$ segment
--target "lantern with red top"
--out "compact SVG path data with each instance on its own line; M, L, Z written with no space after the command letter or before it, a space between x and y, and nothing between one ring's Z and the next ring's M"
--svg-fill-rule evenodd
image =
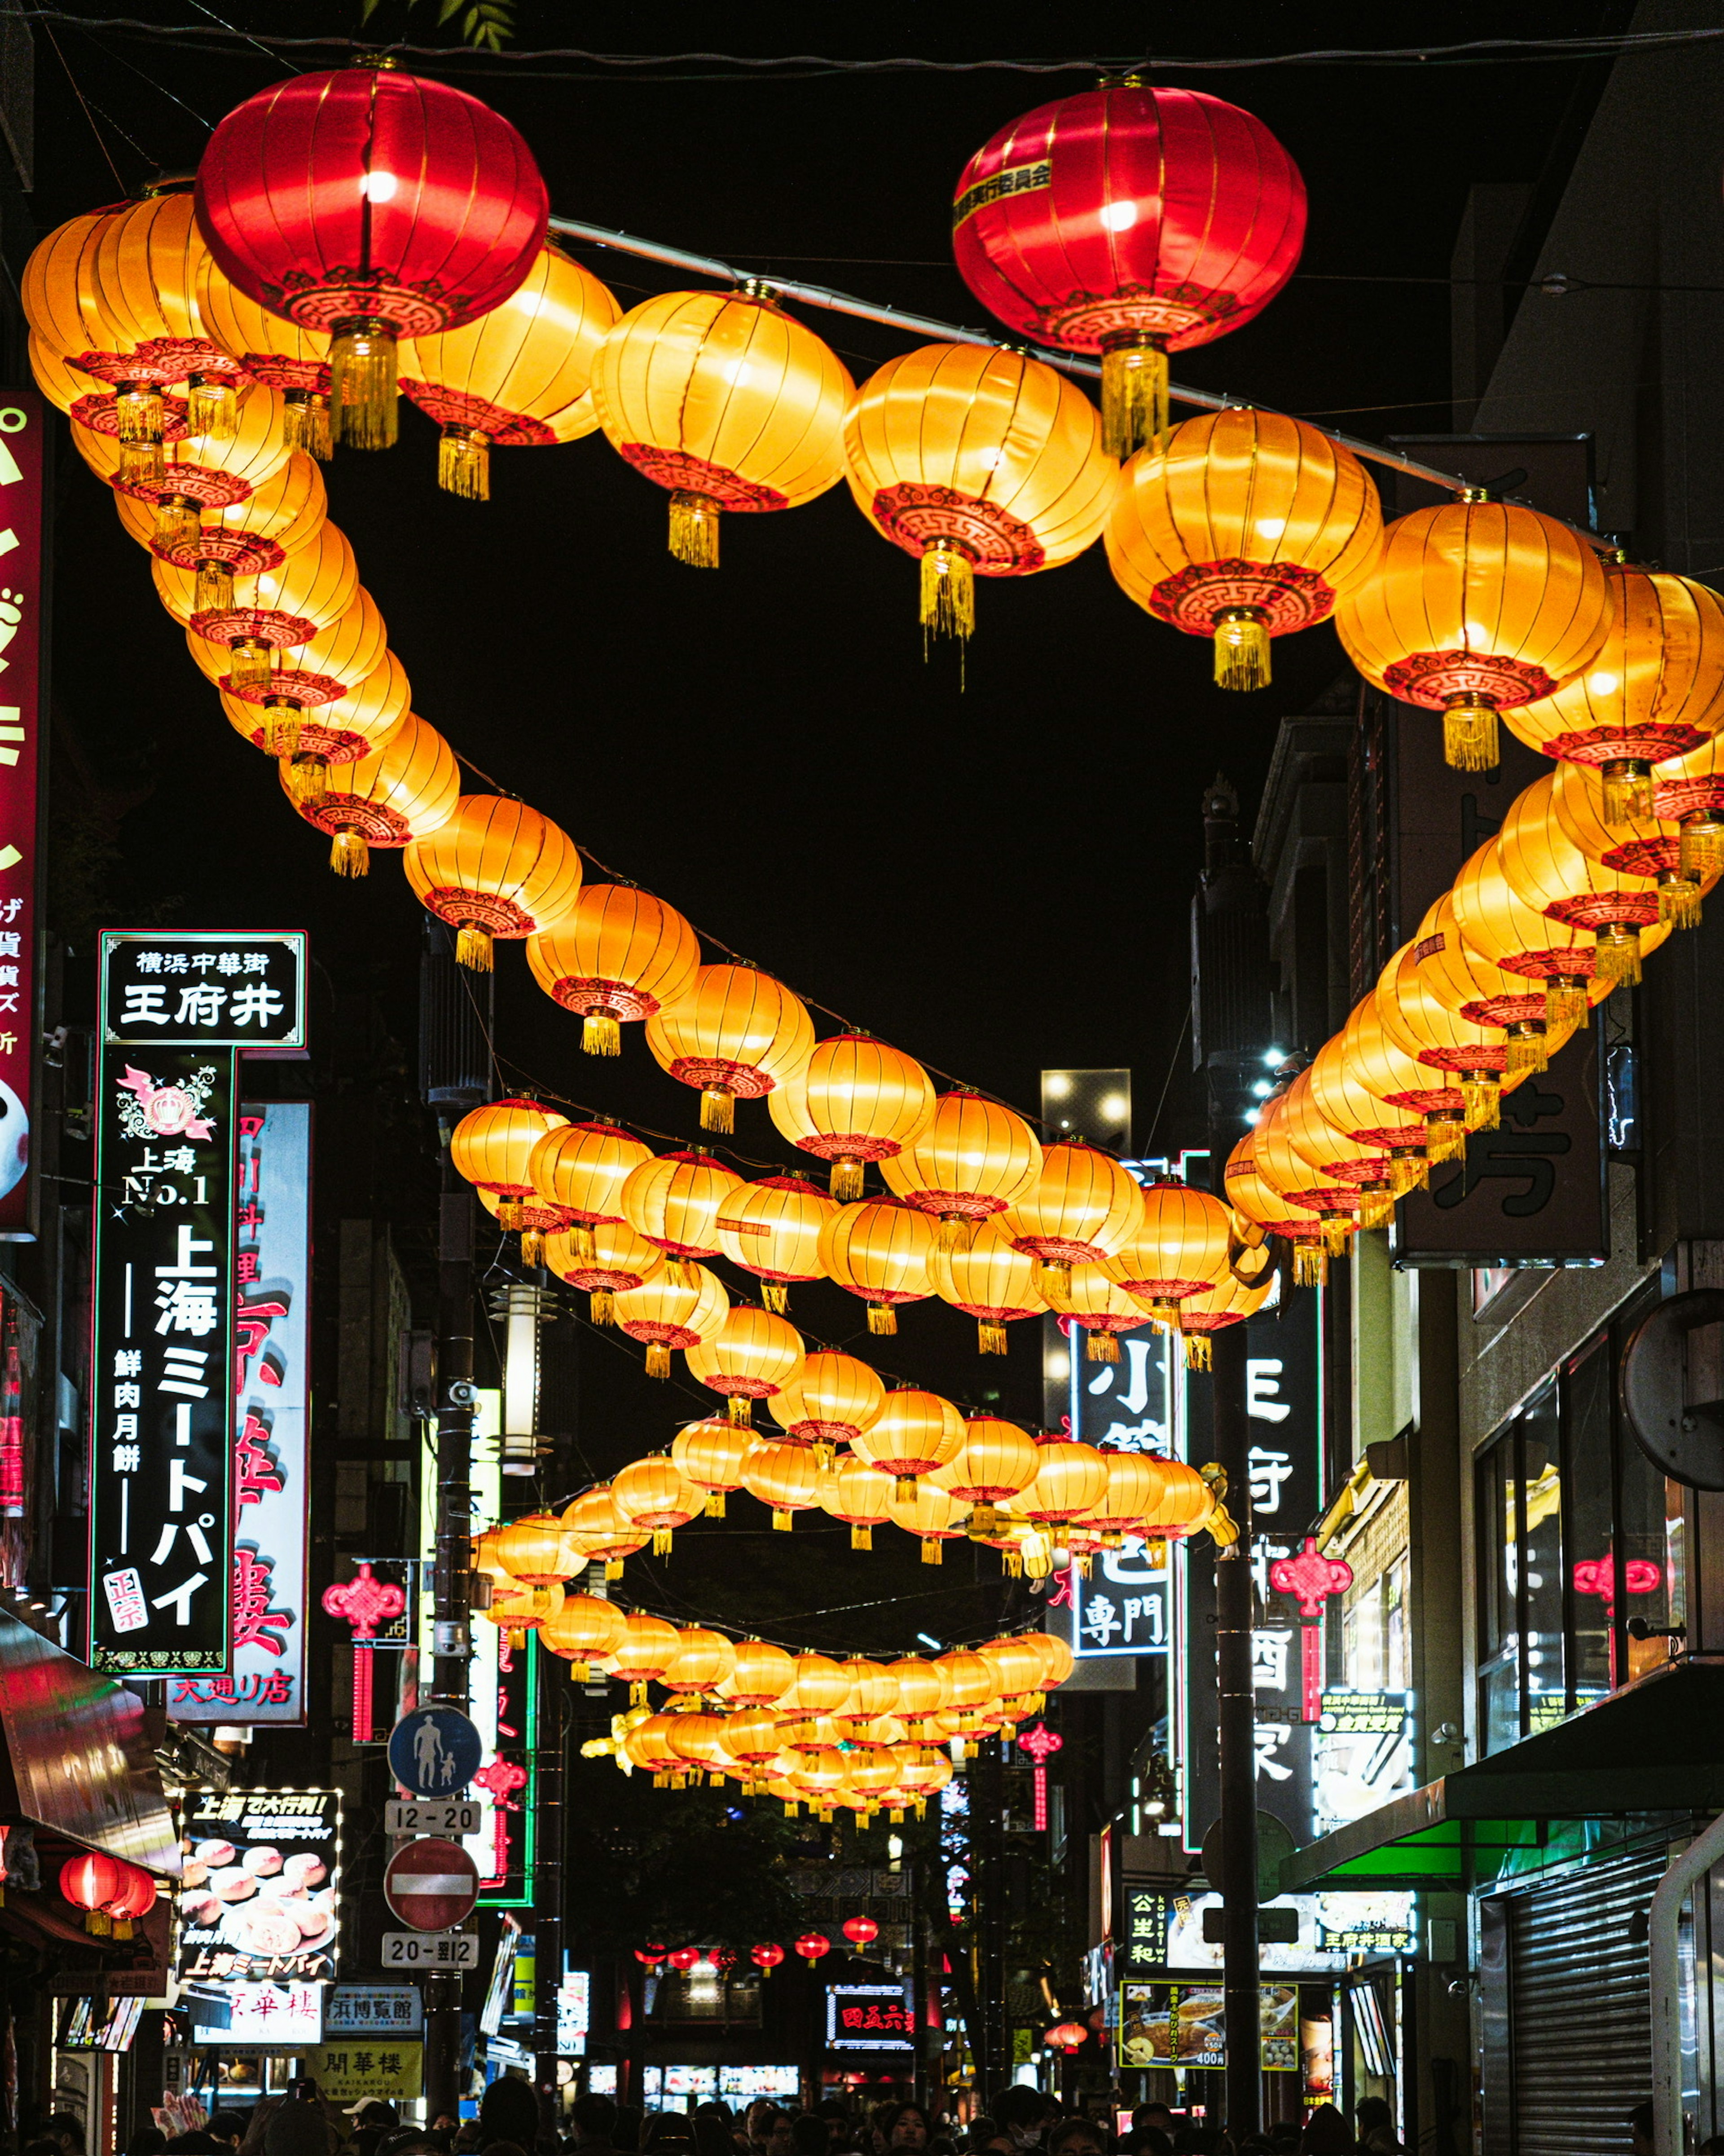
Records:
M799 1936L793 1943L795 1952L811 1964L830 1952L830 1941L824 1936L813 1932Z
M396 342L461 327L511 297L536 264L546 237L549 198L526 141L509 122L477 100L447 85L398 71L386 58L337 71L306 73L258 92L218 126L200 162L196 198L197 221L221 270L251 300L306 330L331 333L331 420L336 438L357 447L385 448L396 439Z
M1353 1583L1352 1568L1343 1560L1323 1557L1314 1537L1307 1536L1296 1556L1273 1560L1269 1568L1270 1584L1275 1593L1291 1596L1297 1599L1304 1622L1301 1627L1302 1719L1313 1723L1321 1717L1323 1668L1322 1635L1323 1603L1330 1596L1345 1592Z
M686 1947L671 1951L668 1957L670 1966L681 1974L691 1970L701 1958L699 1949Z
M661 1945L655 1943L649 1943L646 1946L634 1950L635 1958L647 1967L656 1969L665 1961L668 1950Z
M100 1852L89 1852L66 1861L59 1873L60 1892L69 1903L85 1912L85 1930L98 1937L109 1934L113 1926L108 1907L121 1892L126 1866Z
M750 1959L767 1976L773 1969L785 1960L785 1948L776 1943L766 1943L754 1945L749 1949Z
M859 1951L870 1944L878 1938L880 1928L875 1921L865 1916L856 1916L845 1920L841 1928L845 1938Z
M138 1867L121 1861L119 1867L122 1876L119 1889L105 1905L106 1913L111 1920L113 1936L118 1940L132 1937L134 1925L152 1909L156 1899L156 1882L151 1875Z
M1161 436L1167 428L1167 352L1203 344L1251 321L1285 285L1300 258L1306 218L1304 184L1290 157L1260 121L1236 107L1199 91L1149 88L1131 75L1045 105L1003 128L972 158L957 184L952 242L958 270L977 298L1015 331L1071 351L1101 354L1105 448L1121 459Z

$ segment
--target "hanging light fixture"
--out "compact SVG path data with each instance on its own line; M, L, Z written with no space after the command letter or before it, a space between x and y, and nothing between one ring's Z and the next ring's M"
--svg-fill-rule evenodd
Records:
M1004 1355L1008 1351L1007 1326L1013 1322L1045 1312L1049 1306L1038 1283L1039 1263L1030 1254L1018 1250L1004 1231L988 1219L971 1227L967 1245L953 1249L940 1238L928 1260L929 1277L939 1298L977 1320L979 1353Z
M928 1269L937 1233L930 1219L895 1199L885 1198L843 1207L822 1230L818 1251L822 1270L830 1280L867 1304L869 1332L878 1336L897 1332L896 1308L910 1302L926 1299L933 1292Z
M701 1091L701 1129L726 1134L734 1131L734 1101L762 1097L798 1071L806 1062L815 1041L813 1024L803 1003L791 990L749 963L736 962L702 967L683 998L647 1019L644 1037L654 1058L672 1077Z
M732 1193L741 1187L741 1178L704 1148L695 1147L647 1158L627 1174L617 1193L616 1201L629 1226L665 1255L671 1275L691 1280L700 1269L694 1261L718 1255L717 1219Z
M596 1254L595 1231L602 1224L627 1229L629 1223L621 1202L621 1190L630 1173L654 1158L650 1147L607 1119L576 1122L563 1122L546 1133L528 1158L526 1170L536 1192L546 1202L563 1208L569 1215L568 1249L577 1262L592 1262Z
M757 1440L753 1430L727 1418L711 1417L685 1426L672 1441L670 1460L684 1481L705 1494L705 1512L708 1517L724 1517L726 1494L742 1486L742 1469Z
M713 1337L686 1352L685 1365L690 1375L726 1399L730 1419L744 1426L751 1422L752 1402L772 1399L794 1380L804 1361L801 1337L786 1318L747 1304L732 1304L723 1326Z
M693 1265L673 1278L668 1264L639 1286L613 1294L612 1308L615 1323L626 1335L646 1345L646 1374L656 1379L669 1379L670 1352L695 1346L717 1334L728 1312L728 1300L721 1282L703 1266Z
M573 908L557 926L527 939L528 964L541 988L560 1006L582 1016L582 1051L593 1055L614 1056L621 1053L621 1023L645 1019L687 995L700 968L700 946L695 932L679 912L631 885L585 885Z
M967 1243L976 1223L992 1219L1034 1189L1044 1164L1041 1147L1027 1122L1013 1110L961 1087L938 1097L931 1122L912 1145L881 1163L881 1176L894 1195L915 1209L931 1214L941 1222L940 1245L948 1250Z
M474 971L492 971L495 939L523 939L565 918L578 897L581 878L579 850L557 825L523 803L498 795L463 796L452 818L436 832L407 846L403 859L409 884L426 909L457 931L456 960Z
M798 1148L830 1163L829 1193L834 1200L850 1202L863 1197L865 1165L890 1159L916 1142L933 1120L934 1091L920 1064L900 1051L865 1034L846 1033L819 1043L796 1078L775 1090L767 1101L773 1122Z
M807 1355L800 1370L769 1403L769 1411L791 1442L811 1445L829 1457L839 1448L852 1445L878 1420L886 1404L886 1388L876 1372L859 1359L838 1351L822 1349Z
M608 1220L589 1227L577 1226L545 1238L544 1263L562 1279L589 1294L591 1322L597 1327L614 1322L614 1296L663 1273L665 1263L663 1253L639 1236L624 1223Z
M761 1280L765 1307L782 1315L788 1309L789 1287L822 1276L818 1252L819 1234L838 1210L837 1204L812 1182L794 1175L773 1175L742 1186L727 1195L716 1223L720 1252L732 1263ZM782 1088L768 1096L769 1111L781 1099Z

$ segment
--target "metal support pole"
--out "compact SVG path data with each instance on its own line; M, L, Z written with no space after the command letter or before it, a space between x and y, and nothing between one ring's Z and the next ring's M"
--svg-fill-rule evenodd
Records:
M1654 1895L1650 1913L1649 1948L1653 2050L1652 2097L1654 2109L1653 2145L1657 2156L1683 2156L1685 2138L1682 2093L1681 1966L1680 1951L1680 1919L1685 1900L1713 1865L1724 1860L1724 1814L1713 1820L1686 1851L1675 1856Z
M1227 2038L1226 2128L1234 2142L1260 2130L1261 2106L1255 1722L1252 1659L1254 1603L1245 1378L1245 1327L1224 1327L1212 1337L1214 1458L1228 1475L1226 1505L1239 1530L1238 1539L1218 1553L1216 1567L1220 1815L1223 1847L1219 1886L1224 1904L1224 1984Z
M1005 2006L1005 1881L1003 1817L1004 1793L1000 1740L996 1737L983 1738L969 1772L970 1820L974 1879L977 2027L972 2038L979 2101L988 2105L1011 2079Z
M542 2130L556 2133L560 2127L557 2107L557 1996L562 1976L565 1805L568 1707L567 1690L546 1686L541 1695L539 1739L536 1748L536 1861L532 1887L535 1953L534 2047Z

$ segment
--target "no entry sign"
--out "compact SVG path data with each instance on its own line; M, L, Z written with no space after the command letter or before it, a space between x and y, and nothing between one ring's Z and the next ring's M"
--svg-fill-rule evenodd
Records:
M389 1908L401 1922L417 1931L428 1933L456 1928L473 1912L478 1897L479 1880L475 1862L462 1845L441 1838L415 1840L399 1849L388 1861L384 1875L384 1892Z

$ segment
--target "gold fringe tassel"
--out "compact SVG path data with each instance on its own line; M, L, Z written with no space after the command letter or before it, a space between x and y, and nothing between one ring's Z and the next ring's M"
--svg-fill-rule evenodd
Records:
M921 1562L925 1564L941 1565L943 1562L943 1545L942 1541L936 1537L923 1537L921 1541Z
M589 1222L576 1222L567 1229L571 1254L579 1265L589 1266L597 1263L597 1252L593 1224Z
M935 636L958 639L961 648L967 644L975 627L974 567L969 557L949 539L936 539L925 547L920 561L920 619L923 632L924 659L927 659L930 639Z
M669 1558L672 1552L673 1530L670 1528L658 1528L653 1533L653 1550L655 1557Z
M118 438L122 444L146 444L154 447L157 453L158 468L163 424L163 404L161 391L156 385L146 383L122 383L116 385L115 401Z
M329 399L326 393L304 390L291 390L286 393L283 438L290 448L305 451L321 461L328 461L333 454Z
M729 1088L721 1085L711 1085L702 1088L700 1114L700 1128L709 1132L727 1135L733 1133L735 1127L735 1096Z
M133 485L160 485L166 470L163 448L160 439L131 440L122 437L120 447L119 475L122 481Z
M1570 1033L1587 1017L1591 1003L1584 979L1566 975L1552 975L1546 980L1546 1014L1547 1029Z
M1724 871L1724 824L1704 813L1682 821L1680 826L1679 866L1684 875L1704 877Z
M594 1289L589 1296L589 1321L596 1327L608 1327L614 1324L614 1291L609 1289Z
M1630 924L1609 928L1598 934L1595 948L1595 976L1614 987L1639 985L1641 977L1639 928Z
M624 1560L620 1558L610 1558L605 1561L604 1577L608 1583L620 1581L624 1576Z
M240 637L229 645L231 682L236 691L249 687L262 687L269 681L270 674L269 647L257 638Z
M916 1496L919 1486L918 1477L913 1474L907 1475L899 1474L895 1476L895 1495L902 1501L913 1502Z
M1268 686L1270 680L1270 639L1265 618L1260 609L1250 608L1224 608L1215 616L1213 629L1214 680L1219 687L1233 691L1251 691Z
M862 1162L853 1159L839 1159L832 1163L829 1181L829 1188L831 1198L839 1203L850 1203L862 1199L865 1185L865 1171Z
M1169 424L1168 399L1169 367L1167 354L1158 343L1144 336L1103 352L1101 388L1105 453L1121 462L1147 446L1160 449Z
M1321 1243L1301 1241L1294 1246L1294 1275L1296 1286L1326 1286L1328 1270L1327 1253Z
M488 932L473 925L462 925L457 932L456 956L459 964L477 972L490 973L494 970L493 939Z
M523 1266L531 1268L541 1266L544 1258L544 1238L542 1231L528 1227L520 1232L520 1256Z
M1024 1573L1024 1560L1023 1553L1014 1546L1002 1553L1005 1570L1008 1576L1013 1578L1021 1578Z
M1070 1314L1070 1265L1060 1260L1037 1259L1034 1276L1036 1287L1053 1311L1060 1314Z
M1355 1228L1355 1223L1350 1215L1322 1216L1320 1222L1325 1253L1330 1257L1340 1258L1347 1255Z
M1429 1161L1424 1153L1402 1152L1392 1155L1389 1163L1390 1190L1397 1199L1429 1184Z
M1604 820L1614 826L1625 824L1636 819L1650 819L1654 814L1654 792L1650 766L1640 758L1607 762L1601 768L1602 809Z
M1702 892L1700 882L1676 875L1667 880L1661 876L1659 882L1659 916L1661 922L1670 922L1678 930L1696 927L1701 921Z
M1208 1371L1212 1367L1211 1336L1208 1332L1183 1333L1184 1364L1187 1370Z
M942 1215L936 1243L942 1251L953 1253L969 1250L974 1240L977 1223L961 1214Z
M752 1401L747 1395L733 1394L727 1397L728 1419L731 1425L738 1427L752 1427Z
M1466 1147L1467 1125L1465 1117L1455 1115L1450 1111L1441 1111L1427 1117L1427 1161L1431 1167L1465 1157Z
M872 1540L871 1526L865 1524L853 1523L851 1528L850 1546L853 1550L872 1551Z
M984 1354L1005 1355L1008 1351L1008 1337L1005 1324L998 1320L978 1319L978 1352Z
M767 1311L779 1315L786 1315L789 1308L788 1284L783 1281L765 1281L762 1283L762 1302Z
M775 1531L784 1532L793 1532L794 1512L788 1510L774 1510L772 1517L772 1527Z
M357 832L344 829L332 838L330 862L332 871L340 877L356 878L368 875L369 849L367 840Z
M669 549L675 559L690 567L715 569L720 566L720 505L710 497L695 492L679 490L671 493L669 516Z
M1113 1332L1099 1331L1085 1327L1085 1360L1096 1363L1118 1363L1121 1358L1117 1337Z
M1549 1038L1546 1024L1541 1021L1519 1021L1507 1029L1504 1080L1514 1079L1526 1074L1541 1074L1548 1068Z
M490 500L489 436L483 430L445 425L439 438L438 475L439 487L461 498L475 501Z
M645 1373L649 1378L662 1381L668 1380L670 1374L670 1350L665 1343L654 1342L647 1345L645 1360Z
M343 446L362 449L379 449L393 446L398 434L397 352L395 335L387 324L372 320L351 325L337 332L331 348L332 433Z
M280 760L290 759L296 752L302 725L301 714L298 707L285 699L267 697L264 701L264 747L266 752Z
M1393 1191L1387 1188L1377 1188L1362 1187L1360 1190L1360 1205L1357 1219L1360 1229L1369 1231L1388 1227L1393 1219L1395 1201Z
M603 1011L587 1014L583 1019L582 1045L583 1052L598 1057L615 1058L621 1055L621 1039L620 1023L614 1014Z
M870 1301L868 1305L868 1329L870 1334L882 1337L895 1335L898 1330L895 1312L890 1305Z
M326 758L315 753L295 753L288 767L289 791L295 803L304 807L313 806L324 798L327 790L328 766Z
M1500 1128L1501 1084L1496 1074L1463 1072L1459 1081L1464 1101L1466 1126L1469 1132Z
M1467 771L1482 771L1494 767L1499 761L1497 716L1495 709L1470 696L1458 698L1449 704L1444 714L1444 757L1449 767Z
M973 1537L987 1537L998 1533L999 1518L996 1505L986 1501L975 1503L967 1525L967 1532Z
M230 563L200 558L197 567L193 606L198 612L230 612L234 602L233 572Z
M190 545L198 540L202 527L198 505L179 495L164 495L156 502L154 531L154 545L163 550ZM207 610L200 582L197 610ZM227 603L231 607L231 595Z
M707 1491L704 1516L710 1518L724 1518L726 1515L725 1492L720 1489Z
M239 399L234 385L229 379L192 375L188 381L187 425L190 434L219 441L231 440L236 436Z

